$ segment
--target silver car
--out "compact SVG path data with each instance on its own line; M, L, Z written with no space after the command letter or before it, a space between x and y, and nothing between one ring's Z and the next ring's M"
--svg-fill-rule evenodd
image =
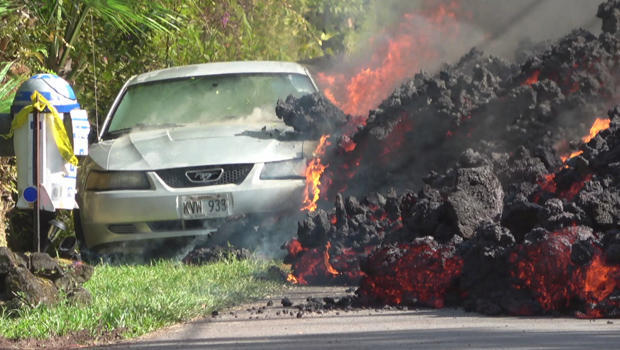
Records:
M120 242L202 235L216 231L222 222L252 214L299 210L305 183L306 157L312 153L316 143L272 138L288 128L275 115L276 100L316 92L317 88L308 71L297 63L252 61L203 64L179 67L150 72L133 77L124 85L105 120L97 140L89 147L89 155L79 170L77 201L80 209L76 216L76 231L88 248L102 249Z

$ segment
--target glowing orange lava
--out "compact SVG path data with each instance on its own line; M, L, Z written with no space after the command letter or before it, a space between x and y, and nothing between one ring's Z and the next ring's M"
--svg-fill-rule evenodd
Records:
M422 243L403 244L398 247L403 254L396 259L390 257L394 249L382 249L374 253L368 258L367 265L372 267L362 280L358 292L360 296L373 299L381 303L391 305L408 304L414 301L418 304L438 308L445 307L445 298L454 283L455 279L461 274L464 263L462 258L454 254L447 249L439 246Z
M311 212L315 211L317 208L317 201L319 200L321 191L319 187L321 184L321 176L328 166L321 163L321 159L320 156L324 155L326 148L330 143L326 141L330 135L323 135L320 140L318 145L313 154L315 158L312 159L307 166L305 174L306 178L306 183L304 193L304 199L302 205L301 211L307 210Z
M615 289L618 283L617 278L620 273L620 266L611 266L605 263L603 257L598 253L593 259L586 272L584 290L586 300L593 302L600 302L609 296Z
M545 311L568 309L576 302L585 301L587 305L584 313L578 312L577 316L583 318L596 318L603 317L602 307L606 304L617 305L617 301L609 298L620 284L620 266L607 264L602 251L599 246L594 246L594 254L590 262L582 266L575 265L571 258L571 246L579 237L579 229L571 226L549 234L547 238L539 241L521 245L511 254L509 259L513 268L511 273L518 281L514 288L521 289L529 289Z
M525 81L523 84L524 85L531 85L538 82L539 78L541 72L539 70L535 70Z
M329 252L332 243L328 242L324 246L313 248L304 248L298 240L294 239L288 243L287 248L289 252L284 262L291 261L292 273L288 275L287 280L292 283L303 285L307 285L310 283L330 283L338 279L341 274L332 264Z

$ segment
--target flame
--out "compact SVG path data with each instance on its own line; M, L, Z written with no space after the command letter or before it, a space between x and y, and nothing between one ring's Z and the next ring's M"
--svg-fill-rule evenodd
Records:
M291 273L289 273L287 277L287 281L290 283L295 284L299 284L299 282L295 276Z
M382 37L389 37L356 71L348 76L323 72L317 74L317 81L327 98L346 113L354 115L366 115L369 110L376 107L400 82L402 78L431 64L435 64L441 55L441 49L447 39L456 39L456 35L460 30L459 22L455 20L459 5L455 0L451 2L439 4L429 10L420 11L404 14L394 33L381 32L369 41L375 43Z
M610 126L610 119L604 118L597 118L594 122L590 129L589 134L583 137L582 138L583 143L587 143L591 141L598 133L609 128ZM574 151L568 155L564 155L560 157L563 163L566 163L566 161L582 154L583 154L583 150Z
M541 73L540 70L536 70L524 81L523 85L531 85L538 82L540 74Z
M323 257L324 259L324 263L326 268L326 272L327 272L335 276L340 274L339 273L331 264L330 261L329 249L331 248L331 243L328 241L325 248Z
M590 130L589 135L583 137L582 140L585 143L587 143L595 137L601 131L609 128L610 126L610 119L604 118L597 118L593 124Z
M295 283L305 285L309 283L345 283L354 284L367 275L361 270L361 263L377 248L376 241L355 249L351 247L345 248L340 247L332 251L332 244L328 241L323 247L304 247L299 240L293 239L287 243L286 247L288 254L284 259L284 263L290 263ZM389 232L399 231L403 226L402 217L392 217L380 206L370 206L371 210L367 219L376 223L378 230L377 235L382 238ZM329 218L332 225L338 225L338 217L333 213ZM350 220L353 218L347 215L343 220Z
M321 163L321 156L325 153L326 147L331 144L327 140L330 135L323 135L320 139L319 143L313 154L315 157L309 163L306 169L305 175L306 177L306 183L304 193L304 199L302 205L301 211L307 210L311 212L315 211L317 208L317 201L319 200L321 191L319 187L321 184L321 176L328 166Z
M321 283L332 282L342 274L332 265L329 252L332 243L328 242L323 247L315 248L304 248L298 240L294 239L288 243L289 256L285 257L285 262L292 262L292 272L287 278L289 282L302 285L306 285L310 283ZM347 273L346 277L350 276Z
M511 275L518 281L515 285L516 289L529 289L545 311L561 310L571 306L576 302L583 301L587 302L585 314L580 312L576 316L584 318L596 318L603 317L604 313L600 307L611 304L617 307L618 300L610 300L610 296L620 285L620 266L607 264L604 260L602 249L598 245L594 244L594 254L591 261L583 266L576 266L572 261L571 256L572 244L576 242L579 236L579 230L575 226L551 233L546 239L530 244L522 244L510 254L509 260L512 266Z
M580 155L584 153L583 152L582 150L572 152L570 155L560 157L563 163L564 163L568 160Z

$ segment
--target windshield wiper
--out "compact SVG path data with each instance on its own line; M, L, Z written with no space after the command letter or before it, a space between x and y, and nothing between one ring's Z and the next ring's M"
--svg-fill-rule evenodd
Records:
M134 127L127 129L150 129L165 128L180 127L185 125L183 124L171 123L167 123L153 124L137 123L139 124L134 125Z

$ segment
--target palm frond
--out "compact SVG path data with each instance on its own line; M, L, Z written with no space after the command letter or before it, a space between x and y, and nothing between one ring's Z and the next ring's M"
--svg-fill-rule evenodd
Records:
M1 17L8 14L12 12L12 10L15 8L15 4L11 3L13 2L9 0L0 0L0 17Z
M8 61L0 71L0 113L4 113L8 112L12 103L14 96L15 90L25 79L24 77L20 77L16 78L10 77L7 81L3 83L7 77L9 70L13 63Z
M149 1L109 0L83 0L87 7L102 18L112 23L124 32L142 32L146 29L157 31L168 32L177 30L178 16L171 11Z

